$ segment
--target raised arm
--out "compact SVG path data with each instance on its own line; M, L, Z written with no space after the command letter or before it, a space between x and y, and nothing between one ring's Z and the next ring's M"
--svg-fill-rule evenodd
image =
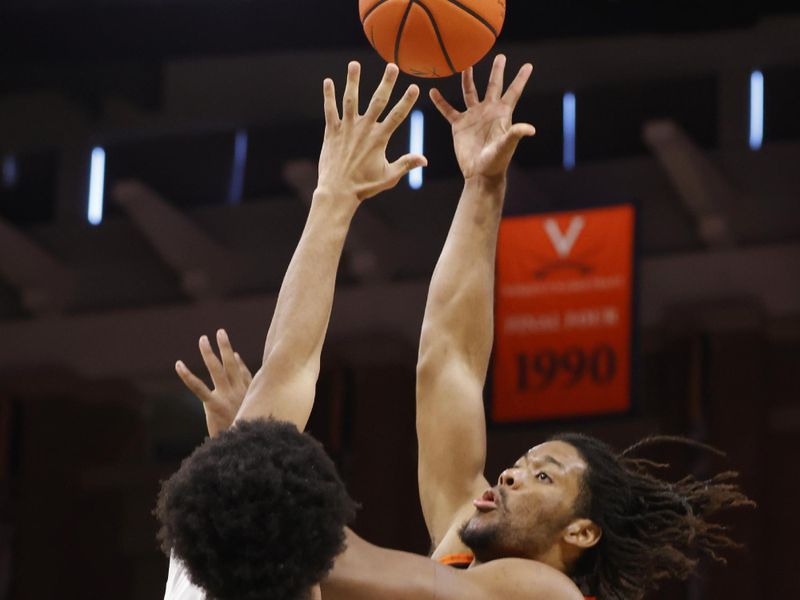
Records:
M465 180L463 193L430 285L421 336L417 374L417 429L419 448L418 476L422 509L434 546L439 546L473 510L472 501L488 487L484 474L486 442L483 390L493 339L493 303L496 241L505 193L507 168L519 141L536 132L529 124L512 124L512 114L532 71L531 64L524 65L507 91L503 94L505 59L501 54L495 60L484 100L479 99L470 68L462 78L466 112L458 112L434 89L430 94L435 105L452 126L456 155ZM440 553L458 552L457 540Z
M216 332L220 355L216 356L207 337L200 337L199 346L214 389L209 388L180 361L176 362L176 371L186 385L204 404L211 437L230 426L235 418L272 417L293 422L302 430L307 422L313 403L321 351L331 312L336 274L347 232L356 210L362 201L392 187L413 168L428 164L424 156L409 154L392 163L386 160L386 148L392 135L407 117L419 94L417 86L412 85L383 121L377 121L387 106L398 75L397 65L389 64L365 114L358 113L360 65L350 62L341 118L338 110L333 81L327 78L323 85L326 128L319 164L319 179L305 227L282 284L273 318L267 336L261 367L253 379L239 356L234 352L225 330Z
M386 160L386 148L391 136L408 115L420 91L412 85L382 123L377 121L388 103L398 72L396 65L388 65L383 79L364 115L359 115L358 100L360 65L353 61L349 66L342 116L338 115L333 80L326 79L324 85L326 131L319 164L319 178L306 225L281 287L274 315L267 335L262 366L255 375L236 418L249 419L269 416L295 423L302 431L312 409L322 347L330 317L337 269L348 229L357 208L362 201L394 186L411 169L428 163L421 155L407 155L392 163Z
M331 312L337 269L350 223L361 202L395 185L411 169L428 164L424 156L408 154L390 164L386 158L386 149L391 136L407 117L419 94L418 88L412 84L382 122L378 120L388 104L398 73L397 66L389 64L364 116L358 113L360 66L357 62L350 62L341 118L338 111L333 80L326 79L323 86L326 128L319 164L319 179L305 227L282 284L273 318L267 335L261 368L257 371L236 414L236 420L270 417L295 423L300 430L304 429L312 408L322 348ZM226 335L222 332L218 336L222 361L216 359L206 338L201 338L200 348L216 389L223 382L230 364L230 379L236 379L238 366ZM211 394L180 362L175 368L189 388L205 401ZM215 421L217 429L224 425L218 417Z

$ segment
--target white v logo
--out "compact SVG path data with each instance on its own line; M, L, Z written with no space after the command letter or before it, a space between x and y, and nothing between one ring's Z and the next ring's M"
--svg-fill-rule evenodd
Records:
M585 225L585 219L581 216L576 216L571 221L567 230L566 235L562 233L555 219L547 219L544 224L544 228L550 239L559 257L563 259L569 255Z

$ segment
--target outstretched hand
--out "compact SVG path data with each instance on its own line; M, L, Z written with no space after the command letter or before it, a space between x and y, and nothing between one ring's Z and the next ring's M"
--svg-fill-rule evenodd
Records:
M230 427L234 420L252 380L252 375L238 353L233 350L228 336L225 330L221 329L217 332L217 341L220 357L216 355L207 336L202 336L199 341L199 347L202 358L211 378L214 387L213 391L181 361L177 361L175 368L178 375L189 390L203 403L209 433L212 438Z
M526 123L512 124L513 112L525 88L533 70L532 64L525 64L520 70L508 89L503 94L506 57L499 54L495 59L484 99L480 100L475 84L471 67L462 73L462 87L467 111L459 112L435 88L431 90L430 96L435 106L451 125L457 159L465 179L477 177L495 178L505 175L512 157L521 139L535 134L535 127Z
M331 79L326 79L323 86L326 127L322 151L320 156L318 188L326 191L353 194L360 201L393 187L412 169L427 165L426 157L416 154L408 154L391 163L386 159L386 150L390 138L407 117L419 95L419 87L411 85L400 100L391 110L383 121L377 121L387 106L399 72L398 67L392 63L387 65L382 81L375 92L365 114L360 115L358 107L360 74L361 70L360 64L354 61L349 64L347 84L343 99L343 111L340 117L337 105L334 83Z

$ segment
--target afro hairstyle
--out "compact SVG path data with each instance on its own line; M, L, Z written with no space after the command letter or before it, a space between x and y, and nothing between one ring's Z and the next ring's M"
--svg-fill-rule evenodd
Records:
M334 465L319 442L287 422L261 419L239 423L215 438L207 440L184 460L179 470L162 485L155 512L160 524L158 538L164 551L173 553L185 566L193 583L204 589L209 600L300 600L307 597L312 586L320 581L332 568L335 557L344 550L345 540L344 526L354 519L356 506L347 493Z

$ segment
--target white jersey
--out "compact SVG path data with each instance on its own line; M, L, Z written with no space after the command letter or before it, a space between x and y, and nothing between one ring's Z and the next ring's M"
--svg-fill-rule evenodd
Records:
M183 564L171 553L169 565L169 571L164 600L205 600L205 594L203 590L192 583L189 578L188 572Z
M205 594L203 590L192 583L189 578L188 572L183 564L172 553L170 558L168 579L165 592L164 600L205 600ZM311 600L322 600L321 590L319 585L315 585L312 589Z

